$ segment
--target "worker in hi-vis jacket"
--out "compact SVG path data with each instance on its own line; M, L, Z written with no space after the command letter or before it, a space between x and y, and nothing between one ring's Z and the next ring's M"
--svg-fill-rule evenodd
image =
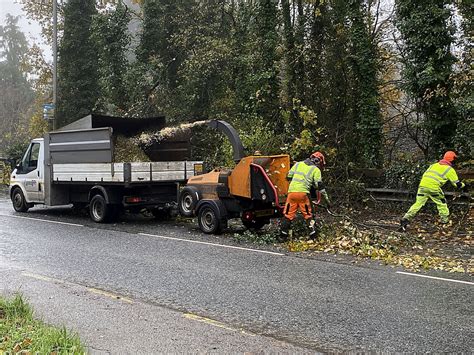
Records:
M284 216L281 221L280 228L281 238L287 240L292 221L295 219L298 210L301 212L310 229L310 236L313 237L316 233L313 220L313 211L309 195L312 187L316 188L321 193L329 208L330 202L327 193L323 185L321 171L325 165L325 156L320 152L315 152L308 158L303 161L296 163L290 170L287 177L290 182L287 199L284 209Z
M464 188L465 184L459 180L456 172L452 165L457 156L454 151L447 151L444 155L443 159L433 164L426 170L421 179L417 193L416 201L405 214L401 220L401 230L405 231L409 223L419 211L426 203L430 199L436 204L440 218L440 222L444 224L449 223L449 211L443 191L442 187L448 180L454 186L461 189Z

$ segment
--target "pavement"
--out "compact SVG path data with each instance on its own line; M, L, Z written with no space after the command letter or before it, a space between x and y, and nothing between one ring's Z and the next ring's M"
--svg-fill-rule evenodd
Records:
M74 214L70 208L35 208L25 214L14 213L8 200L0 202L0 294L23 293L35 307L40 317L53 324L66 326L78 332L92 352L126 353L135 352L303 353L336 352L471 352L474 347L473 306L473 279L467 275L455 275L443 273L411 274L398 269L370 263L355 264L336 258L304 258L287 252L277 246L255 248L235 243L230 238L202 235L194 225L183 223L162 223L149 219L129 216L119 223L108 225L93 224L86 216Z
M303 353L313 353L313 351L296 346L286 342L252 333L211 319L161 306L132 299L98 289L15 269L0 267L0 274L2 278L0 285L0 294L10 296L16 293L22 293L34 307L35 315L47 323L65 327L78 333L91 354L140 353L180 353L184 352L201 353L280 353L284 354Z

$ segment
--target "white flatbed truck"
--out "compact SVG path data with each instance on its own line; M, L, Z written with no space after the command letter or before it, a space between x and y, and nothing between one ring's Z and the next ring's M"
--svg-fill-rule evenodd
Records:
M112 127L103 127L50 132L43 138L32 140L20 163L12 172L9 190L14 209L18 212L26 212L29 208L39 204L49 206L73 204L76 208L88 207L91 219L97 222L106 222L113 219L122 210L133 212L147 210L157 217L167 215L176 207L180 188L189 178L202 171L202 161L120 162L114 162Z

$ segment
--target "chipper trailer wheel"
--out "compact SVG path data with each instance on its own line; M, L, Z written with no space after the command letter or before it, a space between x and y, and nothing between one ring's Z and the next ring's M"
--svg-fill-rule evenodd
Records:
M207 234L220 234L226 226L226 220L221 217L219 211L215 207L210 204L205 204L199 208L198 215L198 223L201 231Z
M185 217L191 217L194 215L194 211L198 202L199 198L199 194L197 189L188 186L183 188L183 189L180 193L178 203L178 208L181 215Z

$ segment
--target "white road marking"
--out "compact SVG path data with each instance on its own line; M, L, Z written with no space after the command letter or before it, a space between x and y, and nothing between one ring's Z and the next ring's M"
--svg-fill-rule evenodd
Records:
M49 220L37 218L26 217L22 216L8 215L4 214L0 214L0 216L7 217L24 219L37 221L50 223L66 225L82 227L85 225L79 224L64 222Z
M164 239L174 240L192 243L208 245L226 248L241 250L259 253L274 255L280 256L284 256L286 254L274 252L255 249L226 245L214 243L205 242L172 237L163 236L144 233L137 233L140 235ZM83 227L85 225L79 224L48 220L43 219L12 215L0 214L0 216L32 220L37 221L58 224L74 226Z
M398 271L395 273L419 277L432 279L444 281L453 282L471 285L474 285L474 282L470 282L466 281L451 279L436 277L424 275L410 273Z
M241 250L252 252L268 254L280 256L285 256L285 254L281 253L274 252L255 249L246 248L227 245L213 243L193 240L171 237L156 235L144 233L137 233L140 235L158 238L163 239L175 240L180 241L191 243L201 244L219 247L226 248Z

